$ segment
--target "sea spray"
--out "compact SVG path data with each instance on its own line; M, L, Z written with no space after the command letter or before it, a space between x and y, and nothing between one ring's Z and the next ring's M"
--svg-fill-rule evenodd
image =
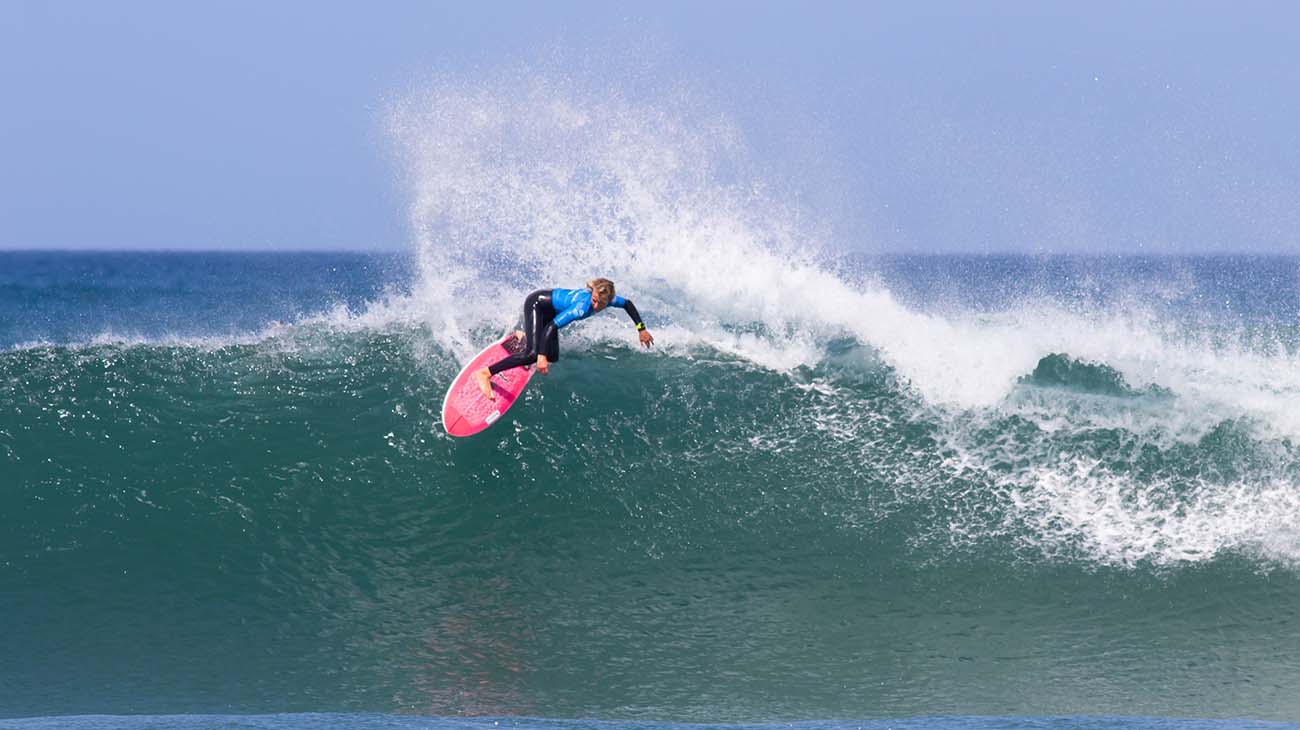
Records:
M1300 393L1295 344L1269 355L1238 351L1233 344L1177 328L1171 331L1148 301L1116 300L1100 307L1033 297L1010 303L1015 308L985 313L901 305L880 279L865 276L853 284L837 274L852 243L825 240L825 229L808 223L816 218L792 202L797 191L784 190L756 174L740 131L700 96L678 86L635 102L597 83L517 68L485 80L443 79L393 105L387 117L396 152L412 194L411 217L422 275L419 290L438 329L465 351L473 325L510 321L526 291L543 286L577 286L596 274L611 276L672 334L661 341L669 349L699 344L782 370L816 364L827 341L848 333L873 349L929 401L960 408L995 406L1042 357L1053 352L1110 363L1144 385L1174 388L1218 411L1253 410L1286 433L1300 433L1300 425L1287 410L1272 407L1271 393ZM1191 274L1181 270L1155 291L1157 303L1174 299ZM616 329L592 322L582 332L611 337Z

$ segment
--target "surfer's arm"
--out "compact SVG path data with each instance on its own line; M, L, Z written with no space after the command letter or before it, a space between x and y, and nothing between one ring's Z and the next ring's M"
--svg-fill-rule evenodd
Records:
M648 347L653 343L653 338L650 334L632 301L616 295L610 303L610 306L622 308L625 310L634 323L638 332L641 344Z
M573 321L584 318L590 310L590 303L579 303L560 312L545 328L538 343L536 343L538 355L538 369L545 374L548 369L548 360L544 354L545 343L549 342L558 335L558 330Z
M645 326L633 302L620 296L616 296L610 301L610 306L624 309L635 324L637 331L645 330Z

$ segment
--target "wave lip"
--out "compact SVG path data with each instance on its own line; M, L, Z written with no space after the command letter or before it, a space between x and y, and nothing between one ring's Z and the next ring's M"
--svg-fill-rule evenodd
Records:
M1019 383L1048 388L1060 388L1082 393L1123 398L1132 398L1148 395L1172 397L1172 391L1154 384L1140 390L1132 388L1119 371L1104 364L1077 360L1065 354L1053 353L1041 358L1033 372L1020 378Z

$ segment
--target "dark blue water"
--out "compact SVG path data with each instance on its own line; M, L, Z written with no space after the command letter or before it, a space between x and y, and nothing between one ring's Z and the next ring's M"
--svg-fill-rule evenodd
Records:
M335 253L145 253L125 252L76 253L32 252L0 252L0 347L9 348L21 343L51 343L88 342L98 337L110 339L160 339L168 337L234 336L258 332L274 322L291 322L338 307L357 310L382 297L388 288L404 285L411 278L408 256Z

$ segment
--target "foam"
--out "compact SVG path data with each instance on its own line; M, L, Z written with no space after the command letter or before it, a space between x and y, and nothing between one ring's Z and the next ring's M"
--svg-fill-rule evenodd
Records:
M1289 566L1300 566L1300 494L1293 482L1281 476L1219 484L1198 478L1176 482L1170 479L1142 480L1111 472L1095 459L1074 457L1052 466L1040 466L998 481L1010 508L1006 517L1007 525L1035 550L1051 557L1075 557L1076 551L1096 562L1132 567L1141 564L1164 566L1207 561L1231 552Z

